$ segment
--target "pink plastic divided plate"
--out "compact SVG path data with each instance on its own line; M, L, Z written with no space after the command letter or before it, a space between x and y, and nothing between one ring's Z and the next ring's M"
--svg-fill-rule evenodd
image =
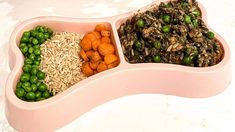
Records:
M9 53L11 73L6 84L6 98L5 113L10 125L19 131L36 132L52 131L62 127L93 108L108 101L121 97L134 94L153 93L179 96L193 98L200 98L213 96L221 92L227 87L231 80L230 61L230 51L228 46L224 39L220 35L216 34L216 37L220 42L224 50L224 55L223 59L219 64L209 67L201 68L182 66L181 65L154 63L130 64L125 60L118 35L117 30L119 26L134 14L134 12L130 12L125 14L113 17L97 19L84 19L57 17L40 17L28 20L20 24L14 31L10 39L10 46ZM84 34L93 30L95 26L100 23L106 23L112 30L112 41L116 48L117 53L120 59L120 62L118 66L112 69L100 73L90 77L76 84L67 90L53 97L43 101L35 102L26 102L17 98L14 92L17 82L22 72L22 67L24 62L24 58L18 47L20 37L24 31L31 29L38 25L44 25L49 27L58 32L62 31L73 32ZM157 1L148 6L143 8L142 10L149 9L154 7L167 0L160 0L162 1ZM206 21L206 12L201 4L199 4L203 16L203 20Z

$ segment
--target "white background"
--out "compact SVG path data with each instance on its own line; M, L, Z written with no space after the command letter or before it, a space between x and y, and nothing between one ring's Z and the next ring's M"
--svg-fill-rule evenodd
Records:
M92 110L74 121L58 131L61 132L67 131L94 132L190 132L230 132L234 131L235 113L235 81L233 80L228 88L222 93L213 97L202 99L191 99L171 96L152 94L154 95L138 95L121 98L104 104ZM154 0L78 0L0 0L0 131L3 132L14 131L14 129L9 126L5 118L4 111L4 91L6 78L10 72L8 65L8 55L7 57L8 41L11 33L15 26L21 22L27 19L39 16L51 15L71 17L87 18L88 17L102 17L111 16L139 8L152 2ZM225 39L229 43L234 59L235 43L235 4L234 0L199 0L207 9L209 25Z

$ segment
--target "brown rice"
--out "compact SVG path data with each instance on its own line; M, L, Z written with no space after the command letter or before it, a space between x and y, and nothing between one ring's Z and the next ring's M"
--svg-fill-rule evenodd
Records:
M46 77L44 81L48 86L51 93L52 92L54 95L61 92L67 89L73 85L86 78L86 77L81 71L81 67L83 62L80 58L79 56L80 48L79 43L81 39L82 36L75 33L62 32L58 33L55 33L53 37L52 38L41 45L41 57L42 59L40 67L41 70L46 73Z

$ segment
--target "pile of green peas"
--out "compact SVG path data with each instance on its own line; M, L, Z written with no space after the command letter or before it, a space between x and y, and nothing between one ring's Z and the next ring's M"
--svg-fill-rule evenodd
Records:
M41 60L41 54L40 45L46 41L48 39L50 39L53 34L53 31L49 28L42 26L38 26L34 29L29 31L25 31L21 37L19 47L25 58L24 64L22 69L23 71L17 84L16 87L15 93L17 97L25 101L38 101L46 99L52 96L53 96L51 92L49 92L48 87L43 81L45 78L46 74L39 69L39 68Z

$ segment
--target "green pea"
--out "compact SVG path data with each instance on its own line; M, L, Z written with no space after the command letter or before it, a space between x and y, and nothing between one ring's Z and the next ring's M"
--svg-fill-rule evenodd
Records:
M45 92L43 92L42 96L47 99L48 98L50 97L50 93L47 89Z
M33 92L28 92L26 95L26 99L32 101L35 99L35 93Z
M31 71L32 76L33 75L36 75L38 71L38 67L33 67Z
M162 27L162 31L165 33L171 32L170 31L170 26L168 25L166 25Z
M157 55L153 57L153 61L157 63L161 62L161 57L158 55Z
M28 50L28 53L32 54L34 52L34 48L32 47L31 46Z
M192 23L194 27L198 27L198 21L197 20L193 20Z
M40 61L36 61L35 59L34 64L35 65L39 66L40 65Z
M184 18L185 23L190 24L191 22L191 17L189 15L185 15Z
M28 73L23 73L20 78L21 82L26 82L30 80L30 74Z
M31 65L27 64L26 63L23 67L23 71L26 72L30 72L32 67Z
M201 14L199 10L196 10L191 13L194 14L196 16L200 16L200 14Z
M31 84L32 91L35 92L37 91L37 85L33 83L34 84Z
M38 79L37 76L33 75L30 77L30 82L33 83L37 83Z
M33 44L36 45L39 43L37 39L35 38L33 38L32 41Z
M213 39L215 35L214 34L213 32L209 32L208 31L207 36L209 39Z
M137 22L137 26L141 28L145 27L143 26L145 25L143 20L141 19L140 18Z
M35 54L30 54L29 57L29 59L34 60L35 60L36 57Z
M29 43L32 43L32 40L35 38L31 37L29 39Z
M42 92L46 91L47 89L47 85L43 83L42 83L38 86L38 90Z
M38 61L42 62L41 61L41 56L39 55L37 55L35 60Z
M33 47L32 44L28 44L28 47Z
M47 39L50 37L49 33L44 33L44 38Z
M38 81L38 82L36 83L37 87L43 82Z
M192 54L192 57L196 57L198 55L198 51L199 50L195 49Z
M31 65L33 62L34 61L28 58L25 59L25 64L27 64Z
M26 87L23 89L27 92L31 92L32 90L33 89L29 86L27 87Z
M30 31L25 31L23 34L24 37L30 37Z
M23 36L20 41L21 43L25 43L29 42L29 37Z
M41 53L41 52L40 48L36 48L38 49L34 49L34 54L36 55L40 55Z
M169 3L164 3L164 7L167 8L171 8L173 6Z
M188 7L188 3L184 2L182 2L181 5L182 8L187 8Z
M139 52L135 50L134 53L134 55L138 58L140 54Z
M42 25L39 25L35 27L35 30L39 31L41 26Z
M192 58L188 56L184 56L183 61L184 64L187 65L191 64L192 62Z
M44 72L40 71L38 71L37 76L39 80L44 80L46 75L45 74Z
M135 43L135 47L137 48L141 48L142 45L140 41L137 40Z
M163 17L163 21L169 23L171 19L172 18L168 15L164 15Z
M44 31L44 30L43 26L38 26L37 25L36 30L43 33Z
M50 36L53 34L53 30L52 30L49 28L46 29Z
M27 53L28 49L28 48L29 47L25 46L21 48L20 48L22 53L24 54Z
M43 39L39 39L39 44L41 44L45 42L45 41L44 37Z
M40 49L40 46L38 45L34 45L33 48L36 49Z
M32 65L32 68L39 68L39 66L37 65ZM37 58L37 56L35 57ZM36 59L36 60L37 60L38 59Z
M35 96L37 99L41 98L42 94L40 91L36 91L35 94Z
M40 32L39 32L36 37L38 40L44 39L44 34Z
M32 36L35 37L37 36L38 32L34 30L32 30L31 33Z
M16 88L21 88L22 86L22 82L18 82L16 86Z
M46 99L43 97L41 97L37 99L37 101L41 101Z
M154 46L156 49L160 49L161 48L161 44L160 41L156 41L154 42Z
M23 97L25 93L25 90L22 88L17 88L15 92L16 96L19 97Z
M23 88L30 87L31 83L30 85L30 82L26 82L22 83L22 86Z
M19 46L21 48L25 47L26 45L27 47L26 43L20 43Z

